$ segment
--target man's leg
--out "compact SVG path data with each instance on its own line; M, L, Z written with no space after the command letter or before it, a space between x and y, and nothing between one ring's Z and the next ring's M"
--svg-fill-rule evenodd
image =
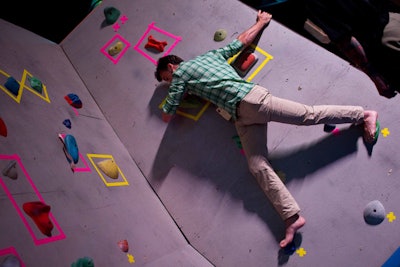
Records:
M249 169L259 184L261 188L276 210L285 223L286 229L285 238L280 242L280 246L284 247L292 241L295 233L300 228L305 224L305 219L299 215L300 209L297 203L279 177L275 172L267 159L266 134L266 125L256 124L246 126L236 122L236 128L242 144L248 163Z
M271 121L279 122L288 124L299 125L332 124L340 124L347 123L362 124L364 121L364 109L360 106L332 105L316 105L312 106L281 98L272 96L265 88L256 85L249 94L244 99L240 105L240 109L239 110L241 123L245 125L256 124L265 124Z
M332 105L317 105L311 106L288 100L268 95L263 102L262 107L259 108L258 116L254 115L258 120L262 120L263 115L268 121L272 121L297 125L333 124L353 123L357 125L362 124L364 132L363 137L366 142L371 143L375 142L376 127L378 112L371 110L365 110L360 106Z
M371 139L375 133L377 117L377 112L373 111L364 111L362 107L354 106L336 106L332 105L310 106L287 100L271 96L267 90L259 86L255 86L251 92L246 96L240 104L238 110L238 119L235 124L238 133L241 139L242 145L247 158L250 171L256 178L261 187L286 224L286 233L285 238L280 242L280 246L284 247L293 240L294 233L305 224L305 219L298 214L300 210L297 203L273 169L267 159L267 122L272 121L300 125L311 125L320 123L347 123L364 124L364 137L367 141Z
M284 99L275 97L268 95L264 101L262 109L260 107L259 112L260 116L264 115L271 121L299 125L332 124L352 123L358 125L363 123L363 138L368 143L373 143L375 140L378 112L371 110L365 110L360 106L332 105L318 105L310 106Z

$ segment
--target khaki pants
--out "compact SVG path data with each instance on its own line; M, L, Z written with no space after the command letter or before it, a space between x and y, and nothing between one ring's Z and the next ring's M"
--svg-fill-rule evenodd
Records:
M349 106L327 105L310 106L272 96L267 89L256 85L245 97L240 103L238 107L238 118L235 124L240 139L248 162L249 170L255 177L264 192L282 219L285 220L301 211L299 206L284 184L275 172L267 159L267 123L271 121L297 125L334 124L349 123L360 124L363 122L364 112L363 108L358 106Z

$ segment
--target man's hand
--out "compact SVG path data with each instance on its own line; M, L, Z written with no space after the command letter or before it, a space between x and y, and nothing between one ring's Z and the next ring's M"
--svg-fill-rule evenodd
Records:
M237 39L243 43L245 47L250 45L255 39L258 34L266 27L271 20L272 19L272 15L266 12L259 10L257 16L257 18L256 23L246 30L240 34L239 35Z
M266 12L264 12L260 10L259 10L257 15L257 19L256 21L261 23L265 26L271 21L272 17L272 15Z
M172 116L172 115L162 112L162 120L167 123L171 120Z

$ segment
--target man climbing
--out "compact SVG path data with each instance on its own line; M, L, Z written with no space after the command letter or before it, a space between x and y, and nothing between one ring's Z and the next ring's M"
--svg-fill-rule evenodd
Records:
M376 141L378 131L377 122L378 112L371 110L365 110L359 106L322 105L310 106L273 96L267 89L241 78L227 60L250 45L269 23L272 17L269 13L258 11L256 23L242 33L234 40L226 46L216 50L212 50L191 60L186 61L175 55L169 55L159 58L155 73L157 81L165 81L170 84L166 101L163 107L162 117L165 122L169 122L187 93L193 94L209 101L229 113L234 122L248 162L249 169L276 210L285 223L286 229L285 237L280 243L280 247L285 247L292 242L296 231L305 224L305 220L300 214L300 207L273 169L267 158L266 139L266 130L268 122L272 121L297 125L333 124L350 123L362 125L364 132L363 137L366 142L372 143Z

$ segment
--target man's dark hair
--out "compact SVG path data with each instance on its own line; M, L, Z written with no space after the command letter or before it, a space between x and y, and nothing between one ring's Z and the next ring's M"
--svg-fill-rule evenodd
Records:
M168 64L170 63L174 65L181 64L179 63L183 62L183 59L175 55L169 55L159 58L158 62L157 63L157 67L155 72L155 76L158 81L161 82L162 80L160 73L162 71L167 71L168 69Z

